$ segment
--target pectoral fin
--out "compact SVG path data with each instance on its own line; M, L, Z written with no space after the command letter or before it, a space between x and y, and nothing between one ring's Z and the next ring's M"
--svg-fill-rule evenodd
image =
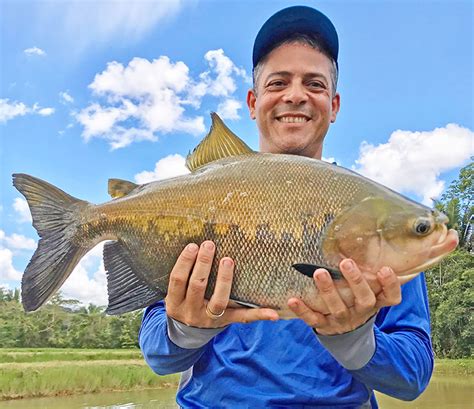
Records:
M252 303L241 301L233 299L230 299L229 302L228 307L233 308L241 307L254 308L260 308L260 305L259 305Z
M343 278L342 274L339 270L327 267L328 266L321 266L309 264L299 263L301 264L293 264L292 267L296 269L299 272L311 278L312 278L316 269L322 268L327 270L333 280L338 280Z

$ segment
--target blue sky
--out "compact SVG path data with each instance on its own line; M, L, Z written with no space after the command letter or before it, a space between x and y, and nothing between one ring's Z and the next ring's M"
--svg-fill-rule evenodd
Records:
M24 200L11 184L11 174L15 172L29 173L48 181L77 197L96 203L107 201L107 179L113 177L143 182L184 172L184 157L206 133L210 123L209 111L220 112L229 126L253 148L258 149L258 136L255 123L249 119L245 102L251 71L251 51L256 33L269 16L283 7L298 4L315 6L329 16L340 36L340 73L338 89L341 95L341 110L326 139L323 156L375 179L419 201L429 203L431 197L438 197L474 153L473 66L473 6L471 1L245 1L190 0L182 1L60 1L0 0L0 249L0 285L13 288L19 285L19 278L34 250L37 236L28 219ZM81 263L64 287L66 295L98 303L105 303L105 279L100 259L100 248L95 248Z

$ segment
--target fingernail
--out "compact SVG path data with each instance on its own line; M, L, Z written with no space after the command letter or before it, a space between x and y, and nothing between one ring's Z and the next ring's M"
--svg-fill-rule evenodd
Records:
M324 280L328 275L329 274L325 271L321 271L319 272L315 272L314 276L316 280L320 282Z
M380 277L383 278L388 278L391 274L392 270L389 268L387 267L383 267L379 272Z
M198 247L195 243L191 243L186 246L186 250L191 253L196 253L198 249Z
M354 262L351 260L345 260L343 264L344 269L348 271L346 272L352 272L354 269Z
M228 267L232 267L233 265L233 261L231 259L227 258L224 258L222 262L224 266Z
M214 248L214 243L210 241L207 241L203 243L204 247L208 250L213 250Z
M280 318L279 317L278 313L274 312L273 312L269 314L271 316L269 317L271 321L276 321Z

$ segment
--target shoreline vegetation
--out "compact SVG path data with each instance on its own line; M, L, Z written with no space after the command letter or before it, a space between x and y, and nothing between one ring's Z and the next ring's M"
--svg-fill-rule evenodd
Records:
M51 348L27 349L16 348L8 349L0 349L0 401L39 397L50 397L102 392L152 389L177 387L179 380L179 375L158 376L149 369L138 349L113 349L109 350L91 349L55 349Z
M44 348L32 349L28 348L0 348L0 401L25 398L61 396L110 391L121 391L166 388L176 388L179 381L179 375L158 376L148 368L138 349L66 349ZM435 375L451 375L474 376L474 359L437 359L435 363Z

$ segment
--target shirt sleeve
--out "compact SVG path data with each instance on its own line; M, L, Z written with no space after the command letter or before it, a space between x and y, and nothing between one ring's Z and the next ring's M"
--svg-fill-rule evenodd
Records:
M173 320L167 316L164 300L146 308L139 333L139 342L141 350L145 360L152 370L158 374L162 375L184 371L188 369L197 362L204 352L208 343L211 339L226 328L212 329L206 329L190 327Z
M365 324L354 330L344 334L328 336L322 335L315 332L320 342L341 365L345 368L351 370L359 369L366 365L372 357L375 351L376 345L375 346L374 323L376 318L375 316L370 319Z
M354 378L364 383L369 388L402 400L412 400L418 397L424 390L428 384L432 374L434 359L430 336L430 327L429 306L424 275L420 274L419 276L402 286L402 303L396 306L383 308L377 315L374 328L375 350L372 356L365 365L357 369L349 369Z

